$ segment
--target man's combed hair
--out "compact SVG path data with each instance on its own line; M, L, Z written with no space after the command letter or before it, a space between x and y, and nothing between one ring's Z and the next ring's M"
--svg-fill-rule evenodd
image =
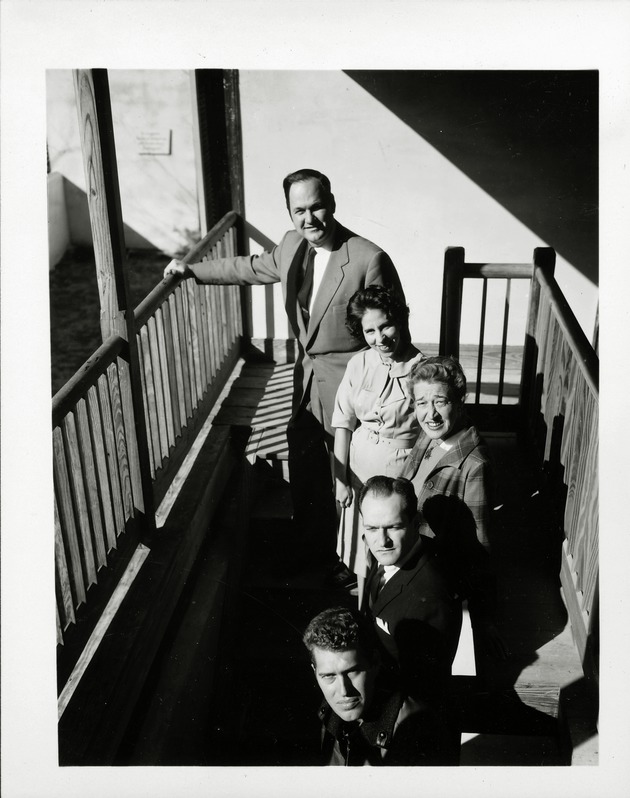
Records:
M376 497L381 497L386 498L394 494L402 496L403 501L404 511L407 518L410 521L414 519L417 513L417 499L412 482L404 477L397 478L381 475L377 475L368 479L364 484L359 495L358 505L360 510L366 496L370 494Z
M368 310L381 310L387 319L397 327L401 336L402 345L409 345L411 338L409 331L409 308L402 300L397 292L389 288L377 285L371 285L355 292L348 302L345 324L349 331L358 341L364 341L362 322L363 317Z
M311 169L300 169L286 176L283 181L283 188L287 207L290 211L289 195L291 186L295 183L302 182L309 180L314 180L318 182L325 197L330 199L332 196L331 184L328 177L319 171Z
M437 383L445 383L449 389L449 399L459 401L463 401L466 395L467 387L466 377L458 360L451 356L432 356L421 360L413 366L407 379L407 386L412 397L414 387L418 382Z
M308 625L303 636L303 643L313 658L312 652L314 648L337 652L354 649L360 651L370 659L373 659L377 644L372 627L357 611L342 607L337 607L324 610L312 619Z

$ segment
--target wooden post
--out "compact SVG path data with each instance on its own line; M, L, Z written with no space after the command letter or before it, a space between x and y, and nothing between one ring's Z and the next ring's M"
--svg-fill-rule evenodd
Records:
M249 255L249 243L244 224L244 187L238 70L195 70L193 84L195 125L194 132L202 221L202 232L206 232L228 211L233 210L239 214L237 251L239 255ZM252 331L251 286L242 286L240 290L243 330L243 339L250 340Z
M439 353L443 356L451 355L459 359L459 340L460 334L465 250L461 247L448 247L445 252L443 284Z
M103 69L77 70L73 72L83 159L86 178L86 186L93 240L101 311L100 321L103 341L116 334L127 342L128 362L120 358L121 399L126 418L134 418L139 473L142 492L140 511L144 514L144 530L149 533L155 529L155 517L139 366L133 310L130 299L126 265L126 256L111 107L107 71Z

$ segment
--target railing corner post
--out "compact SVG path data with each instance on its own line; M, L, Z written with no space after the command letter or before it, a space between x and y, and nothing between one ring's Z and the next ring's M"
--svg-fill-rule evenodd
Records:
M447 247L445 252L444 265L439 352L443 356L451 355L459 359L459 339L460 335L465 253L464 247Z
M551 247L536 247L534 250L533 259L534 267L539 268L550 278L554 276L556 259L556 251Z

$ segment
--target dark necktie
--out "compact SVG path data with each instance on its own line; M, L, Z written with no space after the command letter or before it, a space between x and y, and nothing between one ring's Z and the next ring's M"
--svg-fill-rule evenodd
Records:
M372 582L370 593L370 605L373 605L385 583L385 572L383 566L379 565L374 575Z
M298 294L298 301L301 308L305 323L307 326L309 321L311 297L313 287L315 248L308 247L302 282Z

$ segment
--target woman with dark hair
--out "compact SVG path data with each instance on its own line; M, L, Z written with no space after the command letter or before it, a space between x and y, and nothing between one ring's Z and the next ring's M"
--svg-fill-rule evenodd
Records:
M411 369L423 356L411 343L408 320L409 310L395 292L375 285L357 291L351 298L347 306L346 325L356 338L365 342L369 348L358 353L350 360L336 396L332 425L335 429L334 464L336 499L342 509L337 549L340 558L362 583L367 570L366 547L359 530L359 514L354 498L368 477L380 474L397 477L419 434L419 425L414 415L412 397L405 386Z

